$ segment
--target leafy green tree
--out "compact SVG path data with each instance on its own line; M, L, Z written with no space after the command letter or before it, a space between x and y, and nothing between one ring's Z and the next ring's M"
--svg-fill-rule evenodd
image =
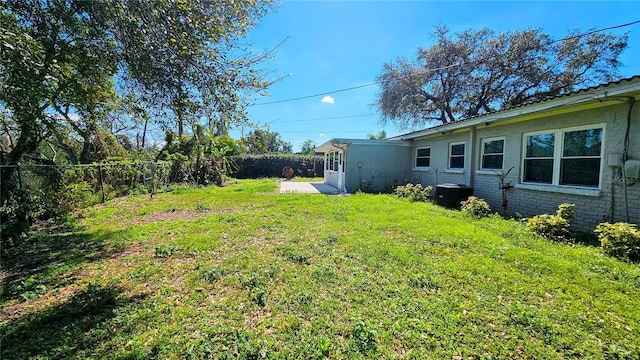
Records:
M580 35L577 29L562 40L554 40L539 29L497 33L490 29L468 30L453 35L446 27L438 27L435 31L435 44L429 48L419 48L415 60L399 59L385 65L377 80L381 85L381 91L376 102L382 114L382 124L392 122L403 128L416 128L429 122L446 123L503 109L530 101L566 93L579 88L613 80L617 77L620 64L618 57L627 46L627 35L618 36L597 32L592 32Z
M248 52L238 41L258 19L272 9L269 1L206 2L191 0L169 1L137 1L115 0L94 1L72 0L66 1L6 0L2 3L0 21L0 108L15 128L11 150L6 162L14 164L38 149L38 145L47 139L53 139L72 162L84 162L90 158L91 142L101 130L110 130L104 122L113 112L128 111L117 104L125 98L146 108L142 117L139 110L131 109L131 118L140 118L146 126L151 117L166 129L175 129L179 136L185 133L185 126L205 121L221 133L225 133L229 126L247 120L244 109L246 93L264 91L268 84L257 65L268 56ZM81 138L85 143L79 154L64 144L69 137Z
M304 154L314 154L315 150L316 144L313 140L309 139L306 139L301 146L301 153Z
M113 0L111 9L113 13L111 25L122 50L122 57L126 65L126 77L140 101L152 109L156 118L169 128L176 129L178 136L184 135L186 126L198 123L202 117L216 129L217 135L225 134L230 124L246 121L243 93L252 92L263 92L269 84L256 67L267 56L249 53L246 48L239 46L239 38L246 35L248 29L255 25L259 18L270 10L270 2L246 0L232 1L117 1Z
M381 130L378 134L368 134L368 139L373 140L381 140L386 139L387 135L385 130Z
M223 175L229 174L235 166L230 157L241 154L241 144L227 135L217 136L198 124L191 136L178 136L169 130L166 134L164 146L158 155L159 160L174 161L174 175L185 181L196 181L200 184L207 184L211 182L221 186Z
M239 41L258 20L271 9L270 1L239 0L235 1L160 0L154 1L110 0L93 1L80 0L3 0L0 4L0 104L2 132L7 138L0 143L9 153L4 159L5 165L28 161L58 161L63 158L72 163L90 162L123 154L123 148L113 135L115 114L125 112L135 125L143 124L142 141L144 145L147 124L151 121L184 136L189 125L196 131L195 125L205 121L223 134L231 124L246 122L245 104L248 93L264 91L269 84L258 66L268 55L251 54ZM6 203L15 186L14 182L2 181L0 206ZM12 178L13 167L4 172L5 178ZM139 106L122 106L124 101ZM201 146L197 138L193 146Z
M242 142L247 149L247 153L252 154L262 154L278 152L285 153L292 153L292 144L281 139L279 133L266 130L256 129L243 138Z
M14 144L7 158L8 163L15 164L27 154L36 152L40 143L49 136L57 140L60 145L64 145L63 139L67 137L70 129L86 142L96 135L98 118L106 111L108 106L115 98L113 77L117 71L116 49L109 35L107 25L101 21L88 16L89 8L96 17L104 12L103 2L80 2L74 6L61 2L21 1L9 0L4 2L5 9L0 14L0 96L0 105L8 114L16 128ZM78 125L76 115L84 120L83 125Z

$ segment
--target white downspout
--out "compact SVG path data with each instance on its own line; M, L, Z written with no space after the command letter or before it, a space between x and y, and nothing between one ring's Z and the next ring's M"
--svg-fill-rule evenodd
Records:
M471 127L469 134L469 166L467 180L468 178L468 186L474 188L474 179L476 159L476 151L474 145L474 140L476 133L475 127Z

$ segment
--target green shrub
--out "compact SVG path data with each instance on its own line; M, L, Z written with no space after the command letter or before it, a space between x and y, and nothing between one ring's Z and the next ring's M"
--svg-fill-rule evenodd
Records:
M429 186L423 187L422 184L415 184L409 183L403 186L399 186L395 188L394 193L400 197L404 198L408 198L412 202L420 202L427 201L430 197L430 193L433 187Z
M60 206L65 210L62 211L70 212L75 209L88 207L88 206L92 205L93 197L93 190L91 184L85 181L82 181L78 183L73 183L65 186L64 192L66 196L63 196L60 202Z
M461 211L471 216L475 217L480 218L488 216L491 212L490 206L484 199L478 198L474 196L470 196L467 200L461 202L462 208L461 206Z
M611 256L621 259L636 262L640 261L640 232L635 224L631 224L622 222L618 222L613 224L605 222L598 225L595 230L600 240L604 253Z
M143 184L136 184L135 186L128 188L128 194L131 195L135 195L148 194L149 192L149 188Z
M572 204L564 203L559 205L557 211L556 210L556 215L566 220L570 223L572 223L575 217L575 204Z
M41 190L17 189L10 194L8 199L0 208L0 216L3 220L0 224L0 231L3 249L17 244L16 240L23 239L22 235L27 232L32 224L46 213L49 205L47 202L46 194Z
M532 218L528 219L526 227L529 231L549 239L556 240L567 240L570 238L570 234L569 230L570 224L573 220L575 212L575 204L563 204L559 205L555 215L545 214L535 216Z

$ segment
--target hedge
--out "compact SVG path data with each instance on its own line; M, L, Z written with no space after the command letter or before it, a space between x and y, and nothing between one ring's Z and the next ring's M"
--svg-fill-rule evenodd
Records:
M287 166L291 166L294 170L294 176L303 177L324 177L324 158L319 156L284 154L270 154L268 155L245 155L232 157L233 162L238 166L231 175L236 178L245 179L250 178L273 177L282 177L283 169Z

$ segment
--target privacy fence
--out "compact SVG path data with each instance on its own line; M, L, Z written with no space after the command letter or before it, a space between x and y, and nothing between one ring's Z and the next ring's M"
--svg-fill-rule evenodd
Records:
M300 177L324 177L324 157L316 156L291 155L283 154L275 154L273 155L248 155L233 157L232 160L237 166L232 176L238 178L282 177L284 167L290 167L293 169L293 175Z

